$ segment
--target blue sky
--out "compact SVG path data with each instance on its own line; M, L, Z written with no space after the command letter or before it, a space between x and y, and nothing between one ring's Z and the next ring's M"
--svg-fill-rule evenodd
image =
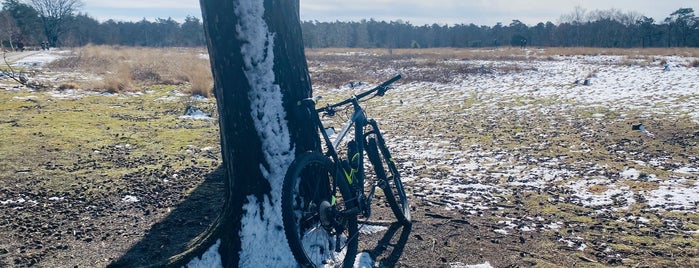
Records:
M695 8L695 14L699 15L699 1L693 0L542 0L538 1L524 0L301 0L301 20L332 21L336 20L347 21L373 18L377 20L402 20L417 25L437 23L444 24L472 23L491 26L498 22L509 24L513 19L517 19L529 25L549 21L557 23L561 15L572 12L575 7L579 6L589 11L596 10L618 9L624 12L634 11L661 21L675 10L684 7ZM201 17L198 0L84 0L82 11L101 21L112 19L124 21L137 21L145 18L151 20L170 17L181 22L188 15Z

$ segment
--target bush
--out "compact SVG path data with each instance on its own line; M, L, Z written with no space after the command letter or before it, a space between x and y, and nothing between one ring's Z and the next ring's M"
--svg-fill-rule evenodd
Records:
M188 75L188 80L191 86L190 91L190 95L200 95L206 97L212 97L212 93L213 86L211 72L207 69L201 68L195 68L190 71Z
M157 67L150 65L138 65L130 67L130 75L132 80L135 81L144 83L149 84L161 84L164 82L158 70L156 70Z
M78 89L79 87L76 83L72 83L68 82L70 83L63 83L58 86L58 89L61 90L74 89Z

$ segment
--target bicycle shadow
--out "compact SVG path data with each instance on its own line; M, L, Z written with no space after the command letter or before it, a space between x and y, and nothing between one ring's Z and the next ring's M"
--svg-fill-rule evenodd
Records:
M387 231L382 238L378 241L377 245L373 250L369 251L370 256L375 260L380 256L387 255L387 257L381 259L381 267L394 267L403 253L412 228L412 224L403 224L399 222L394 222L389 227ZM399 230L401 230L398 240L394 243L392 243L397 236ZM386 252L390 246L392 249L390 253Z
M107 267L150 267L182 252L200 235L205 232L210 225L214 223L221 212L225 199L224 194L225 170L222 165L215 170L205 175L205 180L191 192L187 198L181 203L165 218L151 227L142 239L135 244L122 256L110 263Z

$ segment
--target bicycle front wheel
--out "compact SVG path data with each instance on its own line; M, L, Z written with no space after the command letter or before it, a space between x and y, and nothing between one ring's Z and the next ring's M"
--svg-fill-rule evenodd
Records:
M304 267L322 267L328 265L336 267L352 267L357 254L358 240L357 234L358 230L356 214L342 214L345 199L350 199L351 193L348 186L334 186L341 182L336 180L345 179L338 177L338 169L329 158L319 153L311 152L300 155L292 162L286 174L282 188L282 219L289 246L297 262ZM336 191L336 187L340 187L340 192Z
M405 191L397 169L388 149L379 134L367 139L367 144L366 148L367 154L372 164L378 180L379 180L379 186L384 193L387 202L399 222L406 225L411 223L411 219L409 205Z

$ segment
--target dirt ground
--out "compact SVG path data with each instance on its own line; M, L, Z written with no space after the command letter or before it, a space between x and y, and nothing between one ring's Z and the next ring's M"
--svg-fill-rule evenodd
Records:
M154 260L164 259L182 251L189 241L204 231L217 215L216 207L222 204L223 171L192 168L180 173L181 180L171 183L167 189L127 179L109 184L126 183L134 191L144 191L150 197L133 203L124 203L122 195L116 192L97 197L85 198L78 189L74 194L63 194L59 200L33 205L25 203L2 207L0 219L0 264L4 267L103 267L118 260L127 267L146 266ZM467 264L478 264L488 262L494 267L581 267L630 266L622 256L606 256L602 247L597 252L599 257L556 242L563 236L556 232L546 231L524 232L506 235L493 232L503 215L519 217L526 216L527 209L521 206L504 204L477 217L443 209L428 202L412 199L413 226L410 230L400 229L391 237L392 245L384 251L377 251L383 259L394 253L400 254L396 267L463 267ZM16 181L5 182L2 192L2 196L16 196L19 192L26 200L49 200L57 196L48 190L34 187L38 182L30 177L19 175ZM629 256L668 259L683 257L696 261L696 248L677 248L660 251L645 252L643 245L638 245L638 250L626 252ZM361 237L362 241L377 241L387 233L382 232ZM614 230L610 230L609 236L597 238L600 245L615 239ZM690 267L678 262L666 262L661 266ZM376 243L363 244L363 250L375 250ZM638 262L636 267L659 267L654 264ZM401 249L400 237L406 235L407 239ZM657 230L657 236L665 235L668 230Z
M76 192L61 195L58 200L33 204L29 201L2 207L3 212L0 217L0 260L3 267L103 267L117 260L132 267L147 266L152 260L163 259L183 251L189 241L204 231L217 215L216 207L222 205L223 171L192 168L178 174L181 179L164 188L133 180L143 174L134 174L120 181L110 182L108 187L114 187L118 184L128 184L131 191L147 193L149 198L126 204L118 191L98 197L84 197L76 184ZM493 218L517 209L505 207L478 217L465 216L459 212L447 211L420 201L413 201L413 225L411 230L400 229L392 239L395 243L407 231L409 235L396 265L408 267L450 267L488 262L495 267L519 267L540 264L568 267L596 263L594 256L586 257L573 249L556 246L549 242L556 239L555 234L542 232L514 235L502 235L492 232L494 223ZM2 191L3 196L22 196L27 200L52 200L58 197L49 190L35 187L37 180L19 173L15 181L6 181ZM361 238L368 241L377 241L385 232ZM395 249L390 247L381 255L386 259ZM365 250L374 249L375 244L363 245ZM71 168L87 168L82 165ZM92 183L88 179L84 184Z
M608 107L607 103L591 105L561 98L539 99L540 88L520 90L521 96L501 94L500 84L488 89L481 82L506 80L513 87L528 81L518 74L552 76L542 68L556 61L544 57L543 64L531 67L532 60L516 58L477 66L455 66L450 55L390 55L378 66L375 55L343 54L317 52L311 53L310 67L314 78L328 86L318 92L332 97L347 77L363 77L364 73L380 74L391 68L401 68L409 78L387 97L366 105L384 124L396 160L405 175L413 222L411 229L399 228L361 236L362 248L389 262L397 256L396 267L463 267L487 262L495 267L699 267L699 218L695 208L676 210L652 207L643 194L667 187L669 181L693 190L697 182L695 175L673 171L696 166L699 138L697 124L685 115L667 119L674 109L668 104L628 108ZM126 267L141 267L179 253L215 220L223 202L224 171L221 167L216 120L194 120L180 117L193 106L211 112L214 99L198 100L178 94L182 86L149 86L139 93L116 95L67 90L29 91L15 85L0 85L0 267L103 267L116 262ZM593 199L619 187L634 192L632 205L624 192L614 192L607 204L589 204L569 186L579 181L601 181L600 176L614 183L592 183L583 188ZM602 68L598 84L606 74L643 71L645 67L617 66L606 61L588 68ZM551 166L551 160L559 160L550 170L573 170L572 175L553 173L554 178L540 186L538 168ZM655 134L653 139L630 129L641 117ZM563 90L588 90L572 84L574 79L550 86ZM698 100L696 93L672 99L680 104ZM521 166L530 177L502 176ZM619 175L632 169L641 171L630 179ZM463 161L476 161L478 168L462 168ZM570 57L560 62L584 61L584 57ZM384 248L370 241L390 240ZM389 218L379 210L375 216L381 220ZM487 190L466 188L487 184Z
M216 166L200 167L193 163L205 158L217 163L217 149L187 156L135 155L136 148L109 146L98 149L100 153L95 157L75 158L69 153L67 159L53 160L64 156L52 148L38 153L46 156L35 162L30 161L5 173L0 191L0 267L103 267L116 261L128 267L146 266L154 260L164 259L180 252L215 219L223 199L222 191L224 171ZM440 198L415 192L407 182L414 224L408 234L401 228L391 237L392 245L376 252L383 259L394 253L400 254L396 267L457 267L488 262L494 267L587 267L591 266L680 267L696 266L698 253L691 235L677 232L675 226L663 225L642 229L633 225L609 224L624 215L611 213L593 215L590 210L563 205L550 197L561 193L519 192L520 198L502 198L494 207L482 210L476 216L470 212L446 209ZM505 220L542 217L540 227L557 222L564 226L558 230L543 228L531 231L510 230L506 233L499 232ZM93 177L87 174L104 167L125 167L128 171L116 179ZM564 237L587 236L592 247L582 252L578 244L561 242ZM190 163L177 169L160 165L147 165L152 162L169 163ZM362 236L362 241L378 241L386 232ZM48 176L56 176L68 184L57 187ZM363 244L362 250L375 250L376 243ZM696 221L696 215L687 214L686 225ZM542 200L531 205L524 205L525 200ZM581 222L589 216L599 223ZM402 235L408 235L405 244L398 243ZM12 122L3 122L4 127L12 127ZM376 217L388 220L380 211ZM613 252L607 245L617 245ZM406 160L397 156L399 162Z

